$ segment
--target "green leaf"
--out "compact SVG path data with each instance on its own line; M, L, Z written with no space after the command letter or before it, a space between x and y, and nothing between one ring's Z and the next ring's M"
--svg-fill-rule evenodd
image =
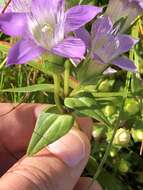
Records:
M92 118L96 119L96 120L104 123L108 126L111 126L111 124L105 116L101 109L101 105L96 101L94 100L96 99L85 97L81 97L77 98L66 98L64 102L65 106L67 106L69 108L73 109L78 112L86 116L92 117Z
M54 85L52 84L35 84L37 85L25 86L27 87L14 88L4 89L0 90L0 92L23 92L21 93L32 92L43 91L50 92L54 92Z
M64 103L65 103L66 106L72 109L77 108L78 108L87 107L85 108L97 105L96 100L95 102L93 98L84 97L80 97L78 98L66 98Z
M57 140L63 136L70 130L73 125L74 121L74 118L70 115L61 115L59 114L42 112L39 117L36 124L36 127L33 133L29 146L27 151L27 155L31 156L35 154L43 148Z
M111 124L105 116L103 112L97 109L92 110L94 109L85 109L83 110L79 110L80 113L86 116L88 116L94 119L96 119L96 120L106 124L107 126L111 126Z

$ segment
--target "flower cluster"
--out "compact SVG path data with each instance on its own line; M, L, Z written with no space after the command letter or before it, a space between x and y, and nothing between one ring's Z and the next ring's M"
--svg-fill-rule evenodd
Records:
M101 64L113 64L123 69L128 70L135 71L136 69L133 63L126 57L121 55L128 51L138 42L130 36L122 33L129 27L136 17L142 13L143 9L143 0L110 0L106 11L96 19L92 26L91 35L84 29L84 25L94 19L98 14L102 14L102 8L89 5L78 5L67 10L65 4L64 0L25 0L27 1L19 0L13 0L10 5L6 13L0 15L0 28L2 32L13 37L20 37L20 39L10 50L8 57L7 65L18 64L23 64L39 56L44 53L52 53L67 58L83 60L87 52L92 59ZM124 22L121 28L120 18L124 18Z
M9 35L13 36L17 36L22 37L20 41L16 43L10 51L7 64L9 65L14 64L21 64L31 60L39 56L43 53L48 52L54 53L64 57L71 58L83 58L85 51L85 47L84 43L80 38L76 38L67 34L76 30L84 25L92 19L99 13L103 10L99 7L91 6L80 6L76 6L66 11L65 12L64 0L35 0L29 1L30 11L25 12L25 7L27 7L27 2L24 7L24 5L19 6L20 1L16 0L13 4L13 10L19 7L19 10L6 13L0 16L0 27L3 32ZM23 7L23 11L21 10Z

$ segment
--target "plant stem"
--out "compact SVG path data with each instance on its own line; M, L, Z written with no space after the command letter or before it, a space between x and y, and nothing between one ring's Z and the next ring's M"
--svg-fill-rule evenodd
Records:
M68 59L65 63L65 67L64 78L64 95L65 97L68 96L69 92L69 84L70 70L70 62Z
M60 93L60 76L56 74L53 74L54 84L54 97L55 103L58 109L62 114L63 112L62 105L61 104L59 95Z
M121 110L116 124L117 125L115 125L111 140L109 144L108 145L102 160L98 168L97 169L97 170L93 178L93 180L96 180L100 173L106 161L110 150L115 136L117 130L120 122L120 119L122 111Z
M102 170L105 163L108 157L109 153L110 150L115 136L120 123L120 121L123 110L124 103L127 97L128 92L130 84L130 77L128 72L127 76L126 83L124 90L125 93L124 94L121 105L119 112L119 115L116 123L114 129L110 143L108 145L104 155L99 165L95 174L92 179L93 179L91 183L91 185L90 183L87 189L89 190L93 184L93 182L97 179L100 174L101 170Z
M12 0L9 0L4 7L1 12L3 14L5 12Z

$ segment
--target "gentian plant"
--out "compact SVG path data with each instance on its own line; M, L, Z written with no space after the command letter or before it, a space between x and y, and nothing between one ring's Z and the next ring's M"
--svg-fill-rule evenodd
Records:
M48 107L42 111L37 120L35 129L32 136L27 152L27 156L32 156L46 146L52 143L67 133L74 125L78 127L77 118L83 116L90 117L93 121L93 136L96 143L93 144L101 150L100 155L97 159L102 161L97 168L94 158L90 160L97 171L93 178L99 180L105 188L109 185L102 182L102 179L110 176L103 170L102 170L108 156L113 157L123 148L128 148L132 138L136 142L142 142L143 132L140 126L142 122L142 96L142 82L140 78L140 60L137 56L137 48L141 47L140 32L142 29L141 17L143 12L143 0L109 0L109 3L105 9L99 6L80 4L73 6L71 2L62 0L14 0L12 1L6 1L6 7L1 8L0 23L0 31L6 35L11 37L13 43L9 43L6 65L8 69L14 68L18 65L26 64L49 76L51 83L36 84L29 86L10 89L3 89L2 92L33 92L40 91L49 93L51 98ZM125 158L122 158L118 165L123 172L130 170L128 163ZM91 167L87 167L87 172L90 176L92 172ZM135 126L131 130L130 125ZM108 167L111 167L110 163L107 163ZM100 173L103 177L100 181ZM101 160L101 155L103 155L103 159Z

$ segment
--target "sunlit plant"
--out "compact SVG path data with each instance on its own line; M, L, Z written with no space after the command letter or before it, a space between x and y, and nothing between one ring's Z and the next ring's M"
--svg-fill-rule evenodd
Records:
M68 1L60 0L14 0L12 1L7 1L6 5L1 8L0 23L0 31L9 36L16 42L9 49L7 57L6 67L12 68L15 65L27 64L35 68L52 77L52 84L37 84L20 88L8 89L3 89L2 92L34 92L36 91L49 92L53 98L47 108L42 111L37 120L35 129L32 136L27 152L27 156L32 156L43 148L65 135L74 125L78 125L76 121L76 117L86 116L91 118L94 122L93 136L96 142L105 139L108 144L106 151L94 177L95 180L99 175L101 171L109 153L114 157L121 148L128 147L131 141L131 135L136 142L141 142L143 130L135 127L130 132L130 126L125 129L126 125L131 125L135 126L136 120L139 120L137 113L141 118L143 114L140 108L142 104L142 100L137 98L141 95L141 85L139 75L139 60L137 64L136 49L140 41L139 35L135 35L131 27L143 12L143 0L110 0L105 11L102 7L91 5L80 5L72 6ZM124 158L117 168L121 170ZM130 167L126 167L123 171L123 173L128 171ZM124 165L129 162L124 161Z

